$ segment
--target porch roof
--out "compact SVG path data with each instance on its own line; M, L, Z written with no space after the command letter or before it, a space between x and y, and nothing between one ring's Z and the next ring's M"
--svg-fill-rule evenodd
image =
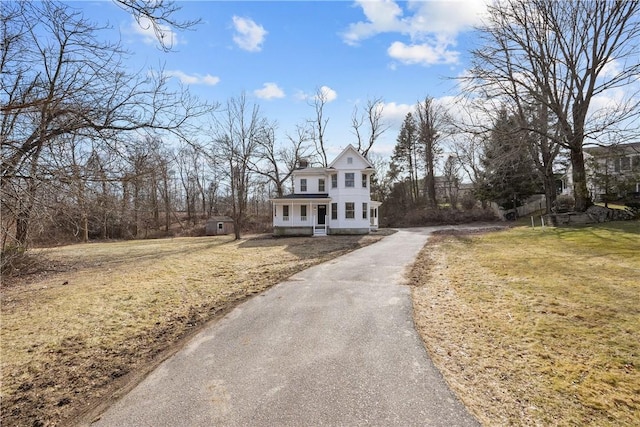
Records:
M331 198L329 197L328 193L314 193L304 194L296 193L285 196L271 199L272 202L281 203L296 201L297 202L304 202L308 201L315 202L330 202Z

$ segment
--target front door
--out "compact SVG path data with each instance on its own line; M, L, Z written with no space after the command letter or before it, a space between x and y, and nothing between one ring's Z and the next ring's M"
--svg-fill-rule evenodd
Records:
M326 223L326 205L318 205L317 210L318 215L317 222L318 225L325 225Z

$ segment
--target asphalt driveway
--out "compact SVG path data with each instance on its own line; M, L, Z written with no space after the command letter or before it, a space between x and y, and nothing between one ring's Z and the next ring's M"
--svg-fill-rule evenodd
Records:
M239 306L225 317L202 331L185 348L163 363L135 388L104 413L94 426L316 426L322 425L477 426L477 422L451 392L430 360L414 327L409 288L403 285L403 273L415 258L433 228L400 230L379 242L298 274Z

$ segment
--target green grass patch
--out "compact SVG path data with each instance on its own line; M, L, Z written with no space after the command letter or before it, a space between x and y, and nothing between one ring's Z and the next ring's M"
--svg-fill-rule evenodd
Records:
M433 267L416 271L414 275L420 287L415 290L416 316L427 345L468 404L485 424L627 426L640 425L640 221L611 223L569 228L542 228L518 227L505 231L480 235L439 237L428 249L439 255L423 253L417 264L430 262ZM426 315L431 320L441 317L440 332L435 333L423 319Z

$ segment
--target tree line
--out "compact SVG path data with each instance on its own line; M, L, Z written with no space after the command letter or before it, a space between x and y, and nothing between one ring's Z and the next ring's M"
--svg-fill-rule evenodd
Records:
M3 3L1 75L2 217L2 255L24 251L37 238L88 240L94 238L135 238L169 230L172 224L188 226L217 213L233 217L237 238L256 216L270 217L269 197L284 195L290 187L290 175L302 157L320 166L328 165L325 134L329 120L324 109L329 95L320 87L309 102L310 118L278 139L278 122L269 119L242 94L224 102L206 102L190 94L187 88L172 89L162 70L127 72L128 53L120 45L100 36L110 29L86 20L80 12L61 3L50 1ZM354 108L351 125L356 147L379 169L371 191L390 209L413 207L436 210L444 201L455 208L463 178L472 182L474 198L507 204L534 192L544 192L549 208L556 198L557 163L565 156L570 163L577 211L590 206L583 149L587 144L638 137L637 117L640 110L638 43L640 38L639 2L557 2L549 0L509 0L490 4L486 21L478 30L480 46L472 51L472 66L459 81L461 94L453 111L428 96L418 103L402 124L391 159L387 160L372 151L377 140L390 128L384 120L382 98L371 98L362 109ZM197 21L177 22L171 18L177 9L176 3L115 0L125 10L152 23L164 49L172 49L163 36L163 25L190 29ZM617 95L605 103L601 102L611 93Z
M472 65L462 77L457 78L460 90L455 111L445 109L428 97L406 116L395 146L388 176L399 183L393 190L400 210L422 205L432 208L442 202L455 206L456 188L463 176L473 184L472 195L482 202L493 201L505 208L514 208L531 194L544 193L548 211L554 206L558 193L559 170L567 170L577 211L584 211L594 202L588 190L584 148L588 146L612 146L638 140L640 133L638 122L640 111L640 4L636 1L612 2L595 1L559 2L548 0L507 0L489 3L485 22L477 29L479 46L471 51ZM440 202L436 199L434 169L434 159L440 160ZM592 178L603 182L611 176L601 177L602 171L592 172Z

